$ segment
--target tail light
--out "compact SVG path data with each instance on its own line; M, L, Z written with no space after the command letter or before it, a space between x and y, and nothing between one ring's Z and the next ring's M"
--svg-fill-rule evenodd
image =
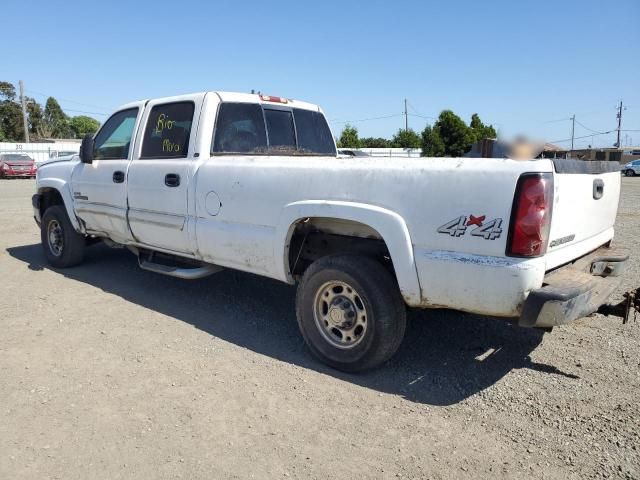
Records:
M536 257L544 254L548 243L553 201L553 178L551 173L524 174L520 177L517 184L512 212L507 251L507 255L522 257Z

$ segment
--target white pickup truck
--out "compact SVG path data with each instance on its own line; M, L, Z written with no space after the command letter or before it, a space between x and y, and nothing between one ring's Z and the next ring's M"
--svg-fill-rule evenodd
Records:
M300 101L254 94L209 92L129 103L113 114L93 137L84 138L79 157L44 164L37 172L37 191L32 200L46 257L52 266L63 269L81 263L86 246L99 238L111 246L126 246L136 254L141 268L186 279L196 279L229 267L298 285L296 309L300 330L312 353L333 367L351 372L373 367L389 359L399 347L405 333L406 307L451 309L516 319L520 326L549 328L595 312L616 288L628 254L611 248L621 185L619 164L546 159L521 161L507 159L338 157L332 134L320 107Z

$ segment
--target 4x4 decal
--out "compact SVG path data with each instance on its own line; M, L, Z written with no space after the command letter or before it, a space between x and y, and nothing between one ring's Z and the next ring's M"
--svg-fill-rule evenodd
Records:
M466 232L468 227L473 226L477 227L471 230L471 235L481 237L487 240L494 240L500 237L502 233L502 227L501 229L502 219L500 218L494 219L484 223L486 216L484 215L478 216L470 215L468 216L460 216L444 224L437 229L438 233L442 233L447 234L453 237L462 237Z

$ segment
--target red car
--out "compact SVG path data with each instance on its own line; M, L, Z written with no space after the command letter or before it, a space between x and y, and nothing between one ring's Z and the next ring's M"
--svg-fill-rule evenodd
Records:
M0 178L26 177L35 178L37 168L34 160L26 154L16 153L0 154Z

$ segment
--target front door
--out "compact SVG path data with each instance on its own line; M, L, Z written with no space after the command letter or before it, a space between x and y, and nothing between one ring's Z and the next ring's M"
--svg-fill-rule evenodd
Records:
M116 112L108 119L97 133L94 140L94 161L90 164L80 163L73 172L72 183L76 215L83 220L88 231L104 234L118 242L126 242L132 239L127 223L127 195L126 178L133 136L136 129L140 106L136 106Z
M172 251L192 254L193 250L188 233L188 191L194 160L195 131L193 119L198 117L203 95L176 97L172 102L160 101L149 102L146 109L144 131L140 142L136 144L136 150L129 169L128 180L129 224L133 235L139 243Z

